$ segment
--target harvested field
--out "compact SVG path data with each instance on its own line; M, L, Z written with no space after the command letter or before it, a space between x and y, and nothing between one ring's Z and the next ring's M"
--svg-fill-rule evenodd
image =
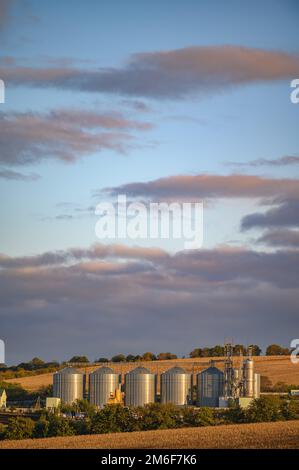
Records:
M291 421L287 422L262 423L193 428L189 428L174 430L148 431L142 432L79 436L38 439L32 439L20 441L0 441L0 448L7 448L14 449L21 448L48 449L52 448L72 449L97 448L101 449L128 448L145 448L149 449L156 448L170 448L174 449L193 448L268 448L299 448L299 421Z
M271 381L273 385L280 381L290 384L299 385L299 366L291 363L289 356L261 356L254 358L256 372L268 377ZM187 370L185 371L196 373L208 367L209 363L213 358L199 358L197 359L184 359L163 361L128 363L110 363L106 364L114 369L116 373L120 373L124 374L139 365L145 366L154 373L160 373L177 364ZM7 379L7 382L11 382L18 383L24 387L27 391L35 391L52 383L52 373L12 379ZM223 368L223 358L214 358L217 367ZM89 373L99 367L99 365L95 366L91 366L81 369ZM239 359L235 357L234 361L236 368L239 364Z

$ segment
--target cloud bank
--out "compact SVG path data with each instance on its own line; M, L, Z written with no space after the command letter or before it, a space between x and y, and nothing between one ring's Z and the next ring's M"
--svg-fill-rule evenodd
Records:
M45 159L53 159L65 162L73 162L87 155L105 150L111 150L122 153L126 152L138 142L134 133L151 129L151 124L128 119L122 113L98 113L90 111L71 109L54 110L47 113L21 112L0 113L0 163L9 166L32 164Z
M115 93L123 95L160 99L182 99L196 95L200 96L231 88L235 86L273 81L293 78L299 74L299 57L284 52L228 45L224 46L194 46L174 50L150 52L136 54L130 57L126 65L119 68L101 68L92 70L75 68L65 66L44 68L18 66L0 67L0 76L9 84L36 87L53 87L59 89L77 90L91 92Z

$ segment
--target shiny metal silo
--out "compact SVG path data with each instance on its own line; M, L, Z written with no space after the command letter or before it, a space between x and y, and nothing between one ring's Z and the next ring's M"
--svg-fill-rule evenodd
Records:
M254 375L254 398L259 398L260 396L260 374L256 373Z
M71 367L67 367L53 374L53 396L61 399L62 403L73 404L76 400L84 398L85 388L85 374L77 369Z
M179 406L190 404L192 401L192 378L191 374L185 372L185 370L179 367L174 367L161 374L161 403L172 403Z
M244 396L249 398L254 397L254 364L252 359L248 358L245 362L244 367Z
M224 395L224 376L223 372L213 366L197 374L197 405L203 407L219 407L219 397Z
M91 404L100 407L106 405L110 397L115 394L116 390L120 388L120 376L114 372L111 368L107 367L101 367L89 375L89 400Z
M125 402L126 406L143 406L146 404L155 402L156 390L156 378L155 374L151 374L149 370L143 367L138 367L125 375Z

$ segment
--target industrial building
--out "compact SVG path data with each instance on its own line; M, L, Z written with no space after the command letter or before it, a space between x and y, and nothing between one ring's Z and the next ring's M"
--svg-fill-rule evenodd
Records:
M232 399L243 407L248 406L253 399L260 397L260 375L254 372L254 362L250 352L245 360L240 354L239 368L233 367L232 345L228 344L226 348L226 354L223 371L215 367L215 363L211 360L211 366L196 375L196 399L193 401L193 374L186 372L182 367L174 367L162 373L160 377L160 396L157 392L158 375L151 373L146 367L137 367L124 375L124 406L141 406L159 401L163 404L170 403L179 406L183 406L195 404L200 407L227 407ZM121 375L116 373L109 367L102 367L89 374L88 387L88 394L86 390L86 374L72 367L67 367L53 374L53 396L60 399L62 403L73 404L76 400L88 397L90 403L100 408L108 404L123 403L123 395L121 389Z

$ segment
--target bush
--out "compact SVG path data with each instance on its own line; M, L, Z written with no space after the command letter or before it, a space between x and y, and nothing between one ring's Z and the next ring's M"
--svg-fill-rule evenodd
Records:
M191 407L185 407L182 411L182 421L183 419L182 425L183 427L188 426L192 427L192 426L196 427L205 426L216 425L216 420L214 415L214 411L210 408L203 407L199 409L195 409Z
M32 438L35 425L33 420L28 418L16 417L18 418L11 418L9 421L5 434L5 438L10 440L14 439L18 440L23 439Z
M249 422L267 422L280 420L282 416L280 406L280 399L277 397L265 397L265 396L254 400L249 406L246 411L246 415Z
M98 434L120 432L128 432L138 430L137 420L133 413L131 409L124 408L120 405L106 405L103 409L96 413L91 419L91 427L90 425L91 433Z
M75 434L75 432L68 419L58 416L53 414L49 416L48 423L48 427L46 436L48 437L65 436L70 436Z
M182 422L181 412L179 408L174 405L170 404L164 404L152 403L154 404L149 404L144 407L139 409L140 415L140 422L139 426L141 430L169 429L179 427Z

